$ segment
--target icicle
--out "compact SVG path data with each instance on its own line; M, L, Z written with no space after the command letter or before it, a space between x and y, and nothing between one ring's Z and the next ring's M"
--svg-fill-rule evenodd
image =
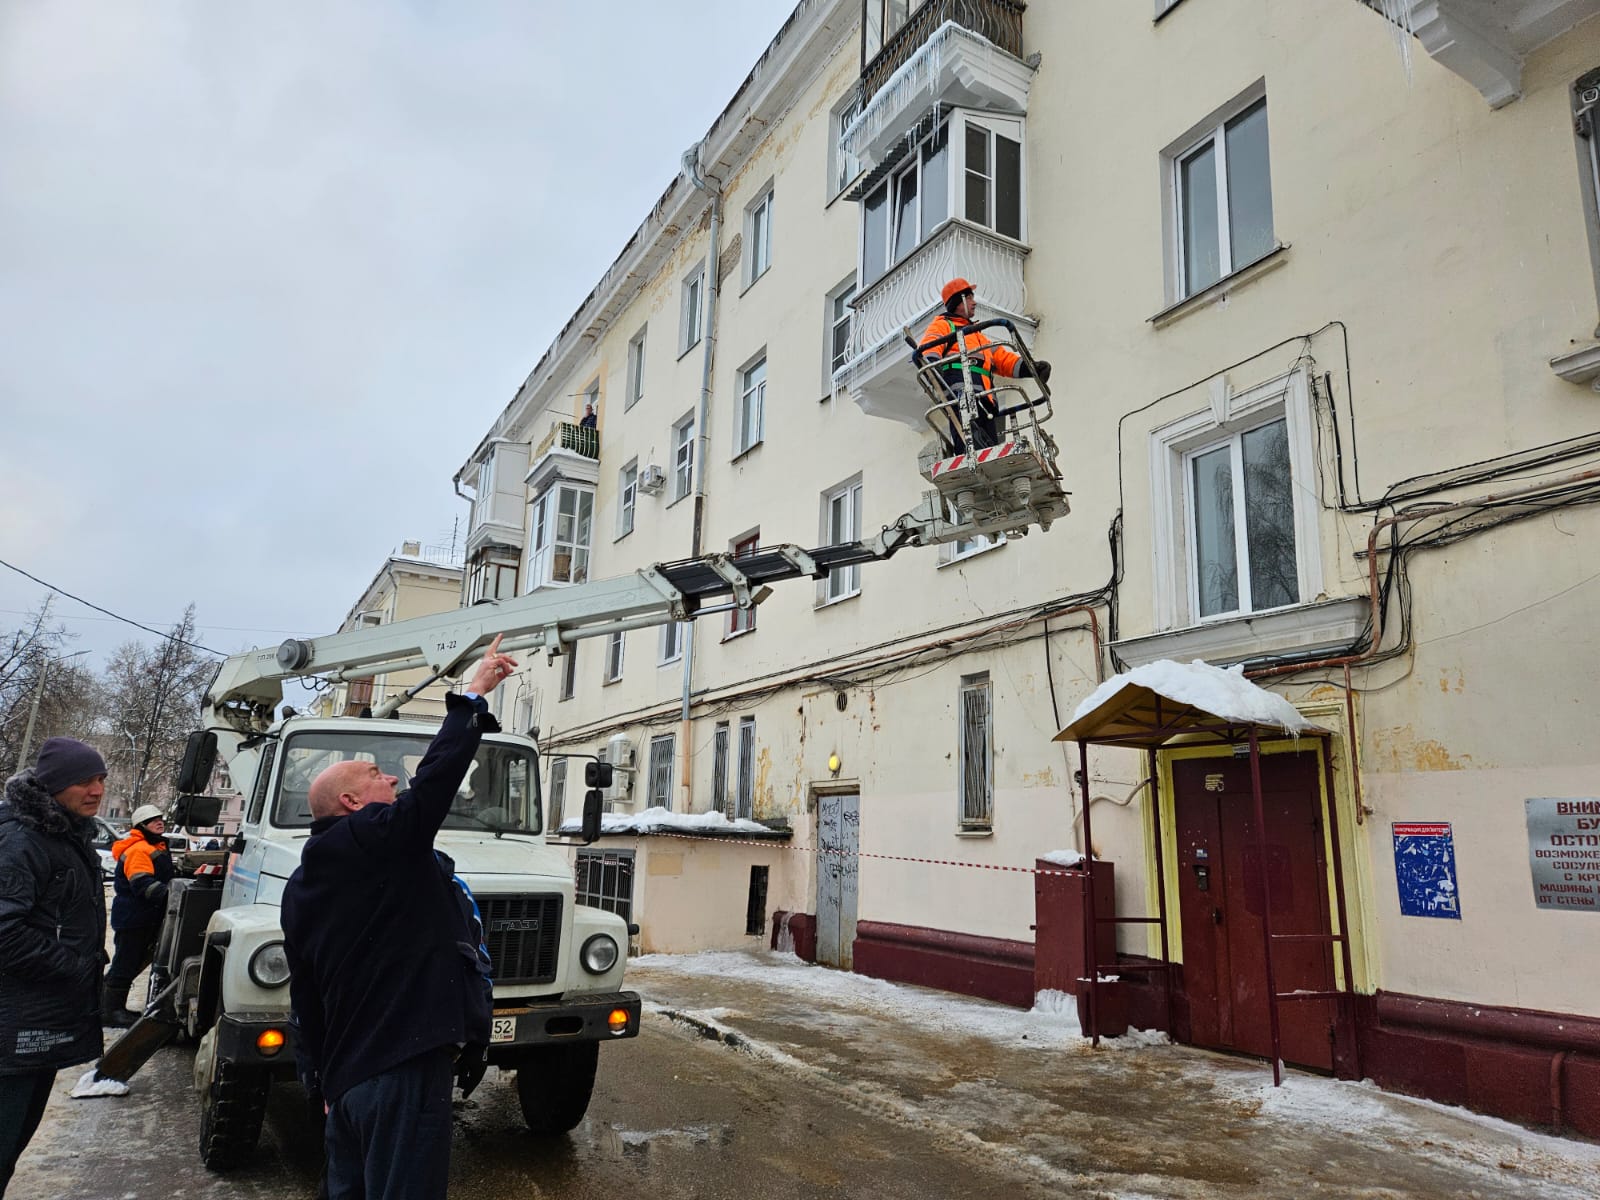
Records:
M913 103L918 92L925 91L931 96L937 96L945 49L956 36L988 48L990 44L980 35L952 21L947 21L931 35L925 44L893 73L871 98L861 113L841 131L840 143L845 152L865 161L864 148L872 143L894 119Z
M1415 35L1413 12L1414 0L1376 0L1377 5L1384 16L1391 24L1402 61L1408 84L1413 83L1412 60L1412 41Z

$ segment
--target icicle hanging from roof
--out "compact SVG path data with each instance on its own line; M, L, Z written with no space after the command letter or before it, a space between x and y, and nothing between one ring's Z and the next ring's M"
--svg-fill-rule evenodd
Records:
M1413 83L1412 64L1412 41L1415 35L1413 9L1415 0L1371 0L1391 24L1402 61L1408 84Z
M861 112L841 133L840 142L847 153L859 158L865 157L862 152L911 101L918 91L924 90L933 96L939 80L945 47L951 38L959 33L975 38L979 36L952 21L946 21L930 37L923 47L898 68L870 99Z

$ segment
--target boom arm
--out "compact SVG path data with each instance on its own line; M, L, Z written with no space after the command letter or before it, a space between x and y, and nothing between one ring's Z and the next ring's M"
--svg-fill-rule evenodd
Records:
M936 544L990 533L1025 532L1033 517L1024 509L985 522L950 523L936 493L925 493L923 503L869 539L804 550L789 544L764 549L736 558L725 552L656 565L626 576L533 593L505 601L483 601L468 608L307 640L289 639L275 649L251 650L225 661L205 698L204 713L208 725L223 724L245 735L266 730L282 697L282 679L320 675L338 681L415 668L428 668L433 678L454 674L498 634L505 652L541 647L552 653L577 640L759 604L777 580L802 577L823 578L833 569L889 558L904 546Z

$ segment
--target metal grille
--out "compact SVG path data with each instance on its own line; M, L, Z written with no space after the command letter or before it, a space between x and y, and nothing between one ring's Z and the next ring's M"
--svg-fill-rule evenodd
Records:
M740 729L736 818L751 818L753 814L753 786L755 743L755 717L741 718Z
M561 937L562 902L560 895L479 895L477 899L484 920L485 943L490 955L493 978L497 984L540 984L552 982L557 978L558 953Z
M712 801L714 809L726 814L730 813L728 785L728 773L730 730L727 722L718 722L714 731Z
M580 850L576 856L575 869L576 902L605 910L631 921L632 888L634 869L634 852Z
M651 740L650 747L648 803L653 807L670 807L674 743L674 735L668 734L655 737Z
M993 777L991 731L991 691L987 674L963 680L960 702L961 825L985 827L992 824Z

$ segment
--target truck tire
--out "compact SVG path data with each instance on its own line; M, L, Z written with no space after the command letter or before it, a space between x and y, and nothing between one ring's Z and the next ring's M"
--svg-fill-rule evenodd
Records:
M226 1171L246 1162L256 1147L263 1123L271 1081L270 1074L263 1069L220 1062L202 1099L199 1146L202 1163L210 1170Z
M518 1062L517 1073L518 1097L527 1128L535 1134L554 1135L566 1133L581 1123L589 1105L597 1068L598 1042L579 1043L538 1047L527 1052Z

